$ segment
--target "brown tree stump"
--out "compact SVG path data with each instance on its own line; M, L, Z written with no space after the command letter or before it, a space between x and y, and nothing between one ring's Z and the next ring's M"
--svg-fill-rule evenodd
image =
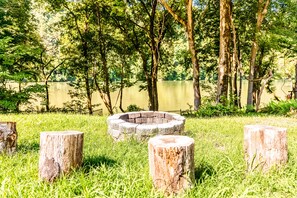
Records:
M57 132L42 132L40 135L40 148L39 171L39 177L45 181L52 182L58 177L62 174L66 174L75 168L79 167L82 163L83 151L83 133L76 131L59 131Z
M282 128L269 126L255 125L246 125L244 128L244 144L245 158L247 165L248 172L255 169L260 170L264 172L268 171L272 166L278 166L286 163L288 159L287 138L287 128Z
M13 154L15 151L16 153L17 145L17 137L16 122L0 122L0 153Z
M186 189L191 187L194 181L194 139L185 136L171 135L165 135L163 136L158 136L151 138L148 142L149 158L150 174L153 180L153 183L155 188L164 192L168 195L181 193Z

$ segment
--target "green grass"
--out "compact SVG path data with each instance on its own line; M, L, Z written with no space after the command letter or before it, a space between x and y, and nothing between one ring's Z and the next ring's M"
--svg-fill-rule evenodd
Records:
M153 188L149 174L148 159L147 142L138 143L133 141L114 143L107 133L106 117L101 117L81 115L59 114L21 114L19 115L0 115L0 121L16 121L19 135L18 144L18 153L12 156L0 155L0 197L112 197L163 197L161 193L156 192ZM297 195L297 146L297 119L281 117L222 117L207 119L188 118L186 122L186 135L195 138L195 186L184 195L184 197L290 197ZM52 184L47 184L38 180L39 140L39 134L43 131L53 131L56 130L77 130L85 133L84 150L84 165L72 174L61 178ZM279 170L273 170L266 174L254 173L247 174L245 170L245 162L243 156L243 127L247 124L263 124L284 127L288 129L289 162L286 167Z

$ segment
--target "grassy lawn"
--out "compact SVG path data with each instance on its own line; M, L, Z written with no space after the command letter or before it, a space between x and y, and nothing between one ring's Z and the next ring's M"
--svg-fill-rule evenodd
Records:
M162 197L162 195L154 190L149 174L148 159L147 142L138 143L133 141L115 143L107 133L106 117L101 117L82 115L58 114L22 114L18 115L0 115L0 121L16 121L19 135L18 144L18 153L12 156L0 156L0 197L106 197ZM295 118L275 117L221 117L223 118L200 119L190 118L186 120L185 134L195 139L195 165L196 183L193 189L187 191L183 197L292 197L297 195L297 142L297 123ZM61 130L77 130L85 133L84 148L84 166L72 174L61 178L53 184L49 184L39 181L38 176L39 144L39 133L43 131L58 131ZM253 173L248 175L245 170L245 164L243 150L243 127L247 124L261 124L284 127L288 129L289 162L282 170L273 170L266 174Z

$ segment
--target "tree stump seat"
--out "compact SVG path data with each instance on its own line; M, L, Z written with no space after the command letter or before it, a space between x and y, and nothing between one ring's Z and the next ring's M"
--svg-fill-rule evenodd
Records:
M52 182L60 176L60 175L70 173L74 169L82 165L83 149L83 133L76 131L56 131L54 132L42 132L40 135L40 147L39 170L39 177L43 180L48 182Z
M0 153L11 154L15 153L17 148L17 138L18 136L16 128L16 122L0 122Z
M186 136L172 135L162 135L151 138L148 142L150 174L153 180L154 187L159 190L163 191L166 195L173 195L181 193L192 186L194 182L194 140Z
M282 128L270 126L258 125L246 125L244 128L244 144L245 158L247 165L248 172L256 169L265 172L269 170L272 166L278 166L282 165L286 163L288 159L287 138L287 128Z

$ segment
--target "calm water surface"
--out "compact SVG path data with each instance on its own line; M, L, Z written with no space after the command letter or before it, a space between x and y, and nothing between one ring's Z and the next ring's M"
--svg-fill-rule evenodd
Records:
M190 109L188 104L193 105L193 96L192 81L162 81L158 83L159 109L163 111L174 111L182 109ZM124 89L123 98L123 107L124 109L131 104L135 104L140 107L146 110L148 109L148 97L146 91L139 91L138 85L137 85ZM64 102L70 101L71 99L67 92L72 88L66 83L57 82L53 83L50 83L50 106L62 107ZM292 90L292 81L276 81L274 85L276 86L275 95L278 97L281 99L285 99L286 94L288 94L288 91ZM100 103L104 114L108 113L98 93L97 92L93 94L93 103ZM274 98L274 95L264 92L262 98L262 105L267 104L270 100ZM247 91L247 83L246 80L243 84L242 101L243 105L247 104L246 103ZM112 93L112 101L114 105L118 95L118 91ZM206 91L202 89L202 97L210 95ZM119 107L119 100L116 106Z

